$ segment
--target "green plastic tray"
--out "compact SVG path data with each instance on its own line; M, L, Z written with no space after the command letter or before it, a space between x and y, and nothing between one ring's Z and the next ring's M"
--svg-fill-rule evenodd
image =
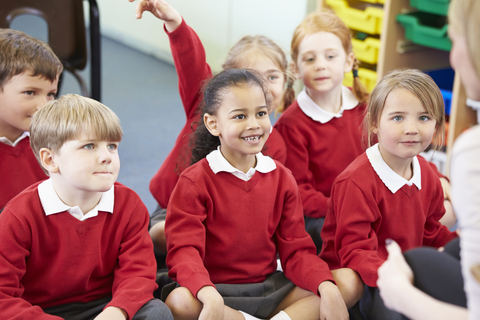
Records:
M446 16L448 13L448 11L450 0L410 0L410 5L415 8L416 8L421 11L427 12L435 14L442 15Z
M447 33L448 29L448 24L446 24L446 17L427 13L421 11L404 14L398 14L396 19L405 29L405 37L409 40L417 44L442 50L446 51L450 51L452 45Z

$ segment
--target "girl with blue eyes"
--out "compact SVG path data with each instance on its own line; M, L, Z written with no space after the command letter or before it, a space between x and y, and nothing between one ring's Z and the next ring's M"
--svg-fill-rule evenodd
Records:
M279 162L260 153L272 129L268 115L271 107L271 97L261 75L252 70L244 69L227 69L214 77L204 89L201 115L202 119L193 135L192 148L192 165L182 173L170 199L166 218L167 262L169 276L176 281L163 287L162 296L176 319L273 319L278 320L301 319L348 319L347 308L327 266L316 254L315 246L304 228L302 207L296 183L290 172ZM277 252L280 258L283 272L277 270Z
M395 319L386 315L387 310L379 298L377 286L377 270L387 258L386 240L395 240L403 251L422 246L441 247L457 236L439 222L445 212L442 186L436 174L426 160L417 156L433 142L435 148L441 145L444 135L444 104L440 90L429 76L417 70L394 70L382 79L371 94L364 122L364 126L369 142L378 141L350 164L337 178L333 185L328 209L321 235L324 242L320 257L329 264L333 275L348 305L352 306L360 299L360 309L366 319Z
M304 209L306 228L316 243L319 252L321 245L320 232L327 209L327 202L334 179L358 156L364 151L361 126L366 105L362 101L368 96L357 76L358 66L352 50L350 29L331 11L314 12L305 18L295 30L291 44L292 62L292 70L297 78L303 81L304 89L298 96L296 101L285 111L274 126L283 137L287 148L287 160L285 164L292 172L299 186ZM342 85L345 73L354 73L354 83L351 89Z

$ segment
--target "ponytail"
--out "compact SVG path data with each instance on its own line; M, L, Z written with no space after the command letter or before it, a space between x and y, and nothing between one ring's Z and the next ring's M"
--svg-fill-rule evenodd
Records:
M359 76L358 77L359 62L356 57L354 57L354 61L352 69L353 79L353 81L352 92L359 102L365 102L369 94L361 82Z

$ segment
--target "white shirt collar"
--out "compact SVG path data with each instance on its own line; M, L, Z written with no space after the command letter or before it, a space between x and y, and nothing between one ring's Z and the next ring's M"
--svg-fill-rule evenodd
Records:
M305 88L300 92L297 98L297 101L301 110L309 117L316 121L323 123L327 123L334 118L338 118L342 117L344 110L350 110L354 108L358 105L358 101L355 97L351 90L344 86L342 86L342 105L338 113L331 113L326 111L316 104L313 100L307 93Z
M99 211L104 211L113 213L114 201L114 185L110 189L102 194L102 196L98 204L94 208L84 215L78 206L71 207L62 202L62 201L58 196L53 186L52 178L51 178L38 185L38 191L41 203L46 215L50 215L66 211L76 218L81 221L97 216Z
M4 137L0 137L0 142L1 142L7 145L14 147L22 140L26 137L30 136L29 135L29 132L24 132L18 139L13 142L11 142L8 138Z
M414 183L419 190L421 189L421 170L417 156L413 157L413 175L411 179L407 180L396 173L392 170L384 160L380 153L378 143L373 146L367 149L366 152L369 161L377 174L383 182L388 189L393 193L395 193L406 184L410 186Z
M253 176L256 171L267 173L276 169L276 165L273 159L260 153L256 154L257 163L255 168L250 168L247 173L242 172L230 164L225 158L221 152L220 145L217 149L208 154L206 158L212 171L216 174L221 171L223 171L231 173L240 179L247 181Z

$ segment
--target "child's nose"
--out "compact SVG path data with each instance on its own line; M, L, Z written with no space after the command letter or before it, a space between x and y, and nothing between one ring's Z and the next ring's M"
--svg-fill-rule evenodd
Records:
M100 154L99 155L99 162L104 163L110 163L112 160L112 155L108 147L98 148Z
M408 134L414 134L418 133L418 128L414 121L408 121L406 124L405 129L405 133Z
M248 122L248 129L255 129L259 128L259 125L257 119L254 117L250 117L249 121Z

